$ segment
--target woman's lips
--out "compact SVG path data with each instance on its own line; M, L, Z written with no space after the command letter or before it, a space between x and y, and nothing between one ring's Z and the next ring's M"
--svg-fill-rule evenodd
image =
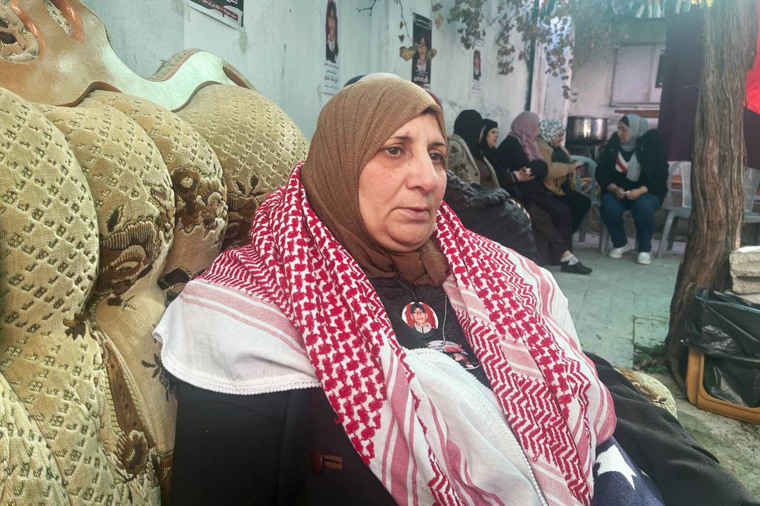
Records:
M400 208L407 216L414 220L419 221L427 221L430 216L430 211L428 207L424 206L414 207L416 206L407 206Z

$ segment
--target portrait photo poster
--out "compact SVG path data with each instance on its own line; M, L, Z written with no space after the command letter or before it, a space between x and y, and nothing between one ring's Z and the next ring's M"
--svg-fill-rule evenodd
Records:
M471 83L470 88L471 94L479 96L482 92L482 72L483 50L483 41L477 38L474 42L472 52L472 69L470 83Z
M335 94L340 88L340 78L338 61L339 47L338 13L336 0L326 0L325 17L325 46L323 71L322 92L331 95Z
M412 58L412 82L428 90L430 89L431 64L430 52L432 48L432 29L431 20L428 18L415 13L413 19L413 39L415 52Z
M244 0L187 0L187 4L191 7L199 11L220 21L229 26L239 29L243 28Z

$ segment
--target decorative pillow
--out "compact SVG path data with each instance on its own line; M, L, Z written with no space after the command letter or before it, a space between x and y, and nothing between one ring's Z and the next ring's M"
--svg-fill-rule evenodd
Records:
M249 232L253 211L266 195L284 183L293 164L306 158L308 143L295 123L275 104L261 94L239 87L223 85L211 85L200 90L189 104L177 113L198 131L209 143L219 158L224 171L224 179L227 186L228 198L229 221L222 248L245 244L250 241Z
M0 87L0 184L4 191L0 211L0 336L0 463L3 479L0 502L21 504L102 502L123 503L130 501L157 502L160 494L155 471L128 477L122 471L135 457L123 443L120 447L111 427L112 408L106 353L84 306L95 286L99 256L96 208L82 168L63 134L46 119L38 108Z

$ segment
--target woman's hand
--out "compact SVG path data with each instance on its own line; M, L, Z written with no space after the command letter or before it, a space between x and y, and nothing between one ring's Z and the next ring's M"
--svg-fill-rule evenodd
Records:
M535 179L535 175L532 173L531 169L527 167L524 167L515 172L515 177L518 182L526 182Z
M642 195L648 192L647 188L645 187L642 187L630 190L629 190L625 193L625 197L629 199L630 200L635 200L641 196Z
M621 200L627 198L627 194L624 190L613 183L612 182L609 186L608 184L607 190L613 194L616 198Z

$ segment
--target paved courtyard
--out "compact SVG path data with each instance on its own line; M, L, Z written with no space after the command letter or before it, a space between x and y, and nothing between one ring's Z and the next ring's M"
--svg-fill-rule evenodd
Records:
M595 270L590 276L562 273L557 266L550 268L569 302L569 308L578 334L584 349L602 356L618 367L632 368L635 345L649 347L663 343L667 334L670 304L675 284L676 276L684 245L677 242L672 251L666 252L647 266L637 265L635 251L626 253L622 259L614 259L601 255L598 248L599 238L594 234L587 234L585 243L575 243L574 252L584 264ZM652 243L655 248L658 244L656 238Z

